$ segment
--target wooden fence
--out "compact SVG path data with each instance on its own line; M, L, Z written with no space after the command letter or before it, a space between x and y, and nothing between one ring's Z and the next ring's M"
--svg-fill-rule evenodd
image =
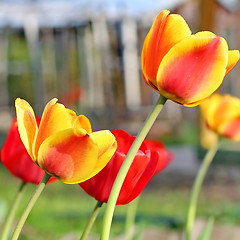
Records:
M8 111L14 116L14 100L18 97L24 98L32 104L37 114L41 113L46 102L51 98L56 97L67 106L73 108L79 113L89 114L95 121L96 126L112 123L112 127L121 126L121 121L132 119L134 123L128 125L127 130L131 129L133 133L138 127L137 121L143 121L159 95L148 87L143 80L141 68L141 51L144 39L151 25L153 18L147 22L135 19L130 17L115 21L107 19L103 16L97 16L87 21L82 21L72 26L45 27L39 26L36 19L30 15L21 28L13 28L7 27L0 29L0 103L1 113ZM183 120L185 114L195 120L197 116L197 111L189 111L175 104L168 102L163 115L165 120L178 126Z

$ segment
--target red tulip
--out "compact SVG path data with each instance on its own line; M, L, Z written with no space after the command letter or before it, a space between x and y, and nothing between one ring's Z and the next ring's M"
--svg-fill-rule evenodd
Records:
M16 117L13 121L6 139L4 144L1 150L1 159L5 167L15 176L21 179L25 182L29 182L35 184L39 184L39 183L43 177L45 172L34 163L29 155L26 150L20 138L18 130L17 120ZM37 117L36 120L39 126L40 121L40 117ZM48 183L56 180L55 178L51 177Z
M164 169L171 162L172 156L165 148L163 144L157 141L145 140L141 146L137 153L126 177L121 190L117 201L117 205L122 205L127 204L133 200L139 195L150 180L154 174L158 173ZM136 137L131 137L128 133L122 130L115 130L112 131L118 143L117 149L114 155L108 164L96 175L90 179L84 182L79 184L86 192L97 200L101 202L107 202L114 182L116 177L125 158L132 144Z

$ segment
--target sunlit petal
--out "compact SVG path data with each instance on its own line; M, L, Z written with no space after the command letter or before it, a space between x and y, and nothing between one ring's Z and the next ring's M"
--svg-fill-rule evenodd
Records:
M36 160L33 150L35 142L38 129L34 112L32 108L26 101L19 98L17 98L15 102L17 118L18 123L18 127L21 139L26 149L33 160Z
M167 52L177 43L186 37L191 35L191 31L185 21L180 15L176 14L168 14L171 12L164 10L157 16L148 34L145 39L142 52L142 67L146 83L147 82L150 86L156 87L156 76L160 63Z
M38 163L40 167L63 182L71 184L78 183L88 179L91 173L95 168L98 157L98 147L93 139L85 130L81 129L68 129L59 132L51 136L44 141L41 145L39 149L38 158Z
M196 104L210 95L219 87L223 80L228 58L228 47L225 40L209 32L201 32L186 38L174 46L164 57L160 65L157 76L157 81L159 92L165 96L165 97L183 105L188 105L192 103Z
M228 62L226 70L226 74L230 71L231 71L234 66L235 66L238 61L240 57L239 51L237 50L231 50L229 51L228 52Z
M117 148L117 143L114 136L111 132L107 130L105 130L101 131L93 132L91 135L98 146L99 151L98 156L98 160L94 169L92 173L91 172L91 177L95 175L104 167L105 167L114 154Z
M37 137L35 149L35 154L37 155L38 150L42 142L47 138L53 134L59 131L73 127L72 126L72 117L69 113L68 109L65 108L64 105L57 103L57 99L55 98L50 101L49 101L44 110L39 128L38 136Z
M85 129L88 133L92 133L92 129L91 124L87 117L86 117L83 115L78 115L80 116L76 117L73 123L73 128L81 128Z

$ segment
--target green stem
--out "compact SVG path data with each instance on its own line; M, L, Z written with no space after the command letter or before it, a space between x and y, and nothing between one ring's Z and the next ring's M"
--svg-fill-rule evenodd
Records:
M201 187L207 171L219 147L219 141L217 141L208 151L205 156L203 160L200 168L194 182L191 195L188 212L187 216L186 227L185 232L186 230L186 240L190 240L191 238L191 233L195 219L196 210L198 199L199 193L201 189Z
M103 220L103 227L101 236L101 240L108 240L109 238L112 220L113 215L118 196L120 192L123 183L129 169L137 152L146 136L156 119L158 115L161 111L167 99L165 97L161 96L160 96L156 104L146 120L142 128L139 132L128 153L122 165L114 183L111 191L107 205L105 214Z
M26 182L24 182L22 181L15 198L12 206L9 213L4 226L1 238L1 240L6 240L8 239L12 224L17 210L20 202L23 195L23 191L25 186L26 186Z
M11 240L17 240L25 222L34 205L39 197L50 177L50 175L46 173L45 174L41 182L40 182L32 196L23 212L16 227Z
M99 200L96 204L96 205L92 213L86 226L85 227L81 237L80 240L84 240L88 238L87 237L95 221L96 217L97 217L102 205L103 205L103 202L99 202Z
M125 240L132 240L133 238L134 233L133 231L135 220L137 207L138 205L139 197L133 201L132 202L128 204L127 209L126 221L125 230Z

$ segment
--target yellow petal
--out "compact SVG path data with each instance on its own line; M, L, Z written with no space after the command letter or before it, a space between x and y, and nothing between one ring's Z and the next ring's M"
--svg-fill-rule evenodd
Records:
M80 116L76 117L73 123L73 128L81 128L85 129L88 133L92 133L91 123L90 122L87 117L86 117L83 115L78 115Z
M177 43L186 37L191 35L191 31L185 21L180 15L176 14L170 14L169 16L169 11L164 10L156 17L152 26L150 30L145 39L142 52L142 67L144 76L147 83L156 90L156 77L159 66L163 58L170 49Z
M117 148L117 143L115 139L115 137L110 131L106 130L102 130L102 131L93 132L91 135L98 146L99 152L98 156L98 160L94 169L92 173L91 172L91 177L95 175L101 170L105 167L110 160L114 154Z
M37 155L38 150L42 142L47 138L53 134L59 131L61 131L65 129L72 128L73 117L70 113L69 110L64 107L64 105L57 103L57 99L55 98L50 101L49 101L44 110L40 124L39 129L38 135L36 140L35 151L35 155Z
M216 130L217 128L216 123L215 123L217 119L216 118L216 113L218 108L220 111L219 107L221 100L221 95L217 94L213 94L213 95L201 104L200 106L202 114L204 120L207 124L212 130Z
M186 38L172 47L170 51L164 57L159 67L157 77L157 85L159 92L165 96L165 97L183 105L189 106L197 105L214 92L221 84L225 75L228 58L228 47L225 39L219 37L210 32L201 32Z
M210 98L200 105L204 122L205 122L210 129L215 132L224 137L234 140L239 138L240 123L239 118L240 120L240 99L227 94L222 96L218 94L213 94Z
M79 183L90 178L91 174L95 167L98 159L98 147L93 138L83 129L67 129L54 134L47 138L41 145L39 149L38 156L38 162L39 166L49 173L65 183L72 184Z
M226 74L235 66L238 61L240 57L239 51L237 50L232 50L228 51L228 62L226 70Z
M35 162L36 159L33 150L35 143L37 133L38 129L34 112L31 106L26 101L19 98L17 98L15 102L18 127L21 139L26 149L31 157Z

